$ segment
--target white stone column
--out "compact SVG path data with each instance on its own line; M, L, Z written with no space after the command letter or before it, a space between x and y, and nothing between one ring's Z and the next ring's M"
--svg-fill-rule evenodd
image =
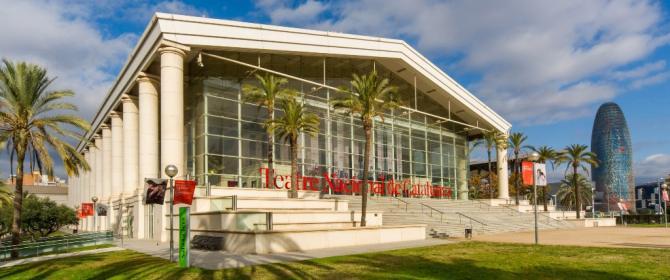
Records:
M68 200L67 204L70 208L71 207L74 205L72 201L73 201L74 192L75 194L76 192L76 184L74 180L73 179L75 178L74 175L68 177Z
M185 174L184 165L184 127L184 95L183 90L184 86L183 81L184 78L183 61L185 54L182 50L171 47L165 47L158 50L161 56L161 90L160 94L161 118L161 128L160 132L161 146L161 165L160 167L162 178L169 178L164 172L165 167L169 165L175 165L178 169L177 178Z
M502 149L496 148L497 158L497 173L499 193L498 199L509 199L508 175L508 166L507 153L507 149Z
M119 199L123 191L124 177L123 154L123 139L124 141L123 128L124 123L120 114L116 112L110 113L111 119L111 140L112 144L111 155L111 180L110 203Z
M154 220L145 221L145 207L142 203L144 196L144 178L155 178L159 177L159 163L158 158L159 148L158 141L159 137L158 114L159 109L158 100L158 91L160 84L157 76L146 73L140 73L136 81L138 84L139 106L139 127L138 131L139 147L139 173L138 177L139 181L136 187L136 194L139 201L137 208L134 212L136 215L133 227L138 238L145 238L145 227L146 223L154 223ZM156 214L155 218L159 218Z
M122 96L123 110L123 166L124 168L123 173L124 179L122 196L125 198L131 197L140 184L139 183L139 120L137 98L133 96L125 95Z
M111 129L108 125L104 124L100 127L102 127L102 138L103 142L102 151L102 164L103 168L102 173L102 193L100 197L100 201L104 203L109 202L109 199L111 196L112 164L112 136Z
M173 165L177 167L178 171L174 178L179 178L185 173L184 164L184 90L184 76L183 61L185 54L182 50L171 47L165 47L158 50L161 57L161 65L160 120L160 144L161 149L160 158L160 170L162 178L169 178L164 172L166 166ZM168 202L162 208L162 227L157 231L160 235L162 241L168 241L170 233L169 230L162 230L169 226L169 218L165 218L170 211ZM172 200L168 195L166 200Z
M101 135L96 134L94 137L95 141L95 146L98 148L94 148L95 152L95 173L93 177L91 181L93 185L90 187L93 192L94 196L96 196L100 199L102 196L103 168L104 170L103 163L103 151L102 153L103 145L103 141Z
M93 149L90 145L85 151L84 156L85 160L88 162L91 169L91 171L85 172L85 173L82 179L83 179L80 185L82 190L84 189L88 190L91 195L93 192L93 184L91 184L91 178L94 171L95 165L94 165L95 160L93 158L91 151ZM75 204L80 204L80 202L79 202Z
M156 76L150 74L140 73L137 80L139 88L139 153L139 185L137 185L137 191L141 194L144 189L144 178L155 178L159 176L159 167L158 156L159 148L158 141L159 137L158 133L159 129L158 124L158 92L159 82Z

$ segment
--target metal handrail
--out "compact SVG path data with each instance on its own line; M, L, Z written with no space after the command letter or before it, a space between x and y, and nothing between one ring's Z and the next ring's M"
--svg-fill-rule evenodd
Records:
M463 224L462 223L461 216L464 217L468 218L471 222L471 229L472 227L472 221L474 221L482 225L487 226L489 226L488 225L484 223L470 217L459 212L454 212L459 215L459 223Z
M430 217L432 217L432 214L433 210L439 213L440 213L440 220L442 223L443 219L443 214L447 214L443 212L430 206L423 203L419 203L422 205L422 214L423 212L423 206L424 206L428 207L431 211L430 213Z
M396 199L398 202L397 206L400 207L399 204L401 202L405 203L405 210L407 213L408 209L408 204L410 204L410 203L403 200L399 198L393 196L389 196L393 199Z
M2 251L2 257L7 258L7 252L12 250L12 248L17 248L18 250L35 249L35 255L39 256L40 252L40 247L53 247L57 248L65 246L66 253L71 247L93 241L96 249L99 238L98 236L102 235L103 240L108 237L113 237L113 231L103 231L101 232L94 232L71 235L59 236L62 240L57 241L49 240L45 241L43 240L34 242L24 243L19 245L13 246L10 244L0 244L0 247ZM93 235L93 238L83 235Z

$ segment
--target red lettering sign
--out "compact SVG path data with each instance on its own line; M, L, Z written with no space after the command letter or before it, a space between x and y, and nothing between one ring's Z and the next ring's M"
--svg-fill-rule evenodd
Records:
M524 161L522 164L523 183L526 185L533 185L533 163Z

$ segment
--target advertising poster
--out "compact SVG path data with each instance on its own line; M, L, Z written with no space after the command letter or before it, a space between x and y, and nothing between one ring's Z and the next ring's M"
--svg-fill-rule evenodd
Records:
M147 178L145 181L144 200L144 204L158 204L163 205L165 200L165 195L167 187L168 181L167 179Z
M667 202L669 199L668 200L668 195L666 190L662 190L662 194L663 200Z
M99 203L97 205L97 209L96 209L98 217L99 216L107 216L108 209L108 205Z
M82 210L84 210L80 208L78 209L77 210L77 215L79 219L82 219L86 217L84 216Z
M191 205L193 200L194 192L196 185L196 181L179 180L175 180L174 184L174 204L184 204Z
M537 179L537 186L546 186L547 184L546 171L546 165L544 164L536 163L535 166L535 175Z
M522 170L523 180L523 184L528 185L533 185L533 163L524 161L523 163L522 161Z
M82 215L86 217L87 216L93 216L94 214L94 207L93 203L82 203L81 206L82 211Z
M184 268L190 266L190 211L190 207L180 207L179 210L179 259L180 267Z

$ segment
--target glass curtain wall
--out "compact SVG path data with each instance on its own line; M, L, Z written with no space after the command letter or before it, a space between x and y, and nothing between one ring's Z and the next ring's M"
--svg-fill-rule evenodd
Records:
M369 163L363 163L365 137L361 121L355 117L338 114L329 109L328 101L344 95L333 90L290 79L288 86L302 93L309 113L316 114L321 121L319 134L314 138L302 134L299 139L300 147L298 155L300 176L312 177L312 187L331 193L327 180L361 178L365 165L371 169L369 179L386 184L392 180L410 190L413 184L447 187L452 190L438 197L457 198L457 189L467 192L468 156L467 138L462 126L448 122L442 122L422 114L404 112L400 110L386 112L384 120L377 118L374 125L372 157ZM262 125L269 118L267 108L241 102L243 95L242 84L257 84L255 74L264 75L264 72L221 60L203 56L204 67L199 67L193 62L190 66L190 83L186 103L187 165L200 186L208 182L214 187L232 187L255 188L274 187L273 180L268 181L260 168L267 168L267 134ZM364 75L375 69L379 76L390 79L392 85L397 86L402 99L408 107L415 108L414 86L372 60L343 58L315 57L278 54L231 52L214 52L221 56L335 87L349 87L352 74ZM290 172L289 146L281 139L276 139L274 149L277 184L281 187L288 183ZM422 92L418 92L417 110L447 117L447 109L432 100ZM278 103L275 109L275 119L283 115Z

